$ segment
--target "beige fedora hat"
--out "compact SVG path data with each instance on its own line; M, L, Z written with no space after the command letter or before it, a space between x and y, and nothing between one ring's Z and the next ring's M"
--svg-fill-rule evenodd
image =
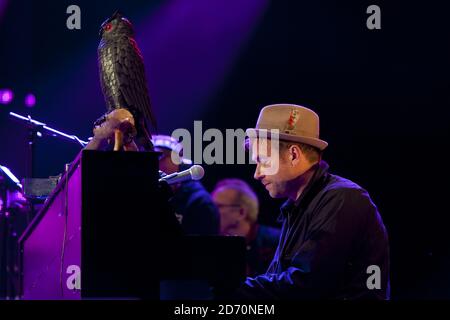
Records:
M329 144L325 141L319 139L319 116L312 110L302 106L291 104L272 104L264 107L260 112L258 120L255 128L250 128L246 130L247 136L258 137L263 129L266 134L271 129L279 129L279 138L280 140L304 143L315 147L323 151Z

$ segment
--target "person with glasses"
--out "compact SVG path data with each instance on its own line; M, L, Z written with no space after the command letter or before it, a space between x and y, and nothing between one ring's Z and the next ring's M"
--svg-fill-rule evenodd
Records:
M245 237L247 246L247 275L252 276L266 272L267 269L273 257L279 240L280 232L278 228L258 224L259 202L255 193L245 181L233 178L234 179L225 179L218 182L212 193L213 200L219 210L220 216L220 234L233 236L235 235Z

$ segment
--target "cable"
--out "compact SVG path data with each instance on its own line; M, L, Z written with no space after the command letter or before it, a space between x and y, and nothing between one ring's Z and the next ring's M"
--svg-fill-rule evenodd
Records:
M63 211L64 217L64 229L62 247L61 251L60 268L60 282L61 296L64 297L63 275L64 263L65 248L67 239L67 235L68 213L68 182L69 164L65 164L65 180L64 185L65 183L64 192L64 207Z

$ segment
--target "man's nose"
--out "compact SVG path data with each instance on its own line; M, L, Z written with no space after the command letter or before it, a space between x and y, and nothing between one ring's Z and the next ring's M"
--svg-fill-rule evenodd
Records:
M254 175L254 179L259 180L261 180L263 176L261 173L260 166L260 164L257 164L256 167Z

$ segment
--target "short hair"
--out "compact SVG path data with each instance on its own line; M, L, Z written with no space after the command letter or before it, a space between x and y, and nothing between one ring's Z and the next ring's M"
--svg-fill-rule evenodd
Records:
M297 145L301 150L304 154L307 160L312 163L320 161L322 156L322 151L318 148L307 144L282 140L280 140L279 143L279 150L282 151L286 150L291 146L293 145Z
M298 142L289 141L285 140L279 140L279 151L283 151L288 149L291 145L297 145L301 150L309 162L313 163L321 160L323 151L320 150L320 149L310 145ZM244 142L244 147L246 151L250 151L250 139L247 137Z
M255 223L257 220L259 212L259 201L257 196L251 187L244 181L240 179L234 178L228 178L220 181L216 184L212 193L218 192L223 189L231 189L237 191L237 202L244 205L248 211L248 219L251 223Z

